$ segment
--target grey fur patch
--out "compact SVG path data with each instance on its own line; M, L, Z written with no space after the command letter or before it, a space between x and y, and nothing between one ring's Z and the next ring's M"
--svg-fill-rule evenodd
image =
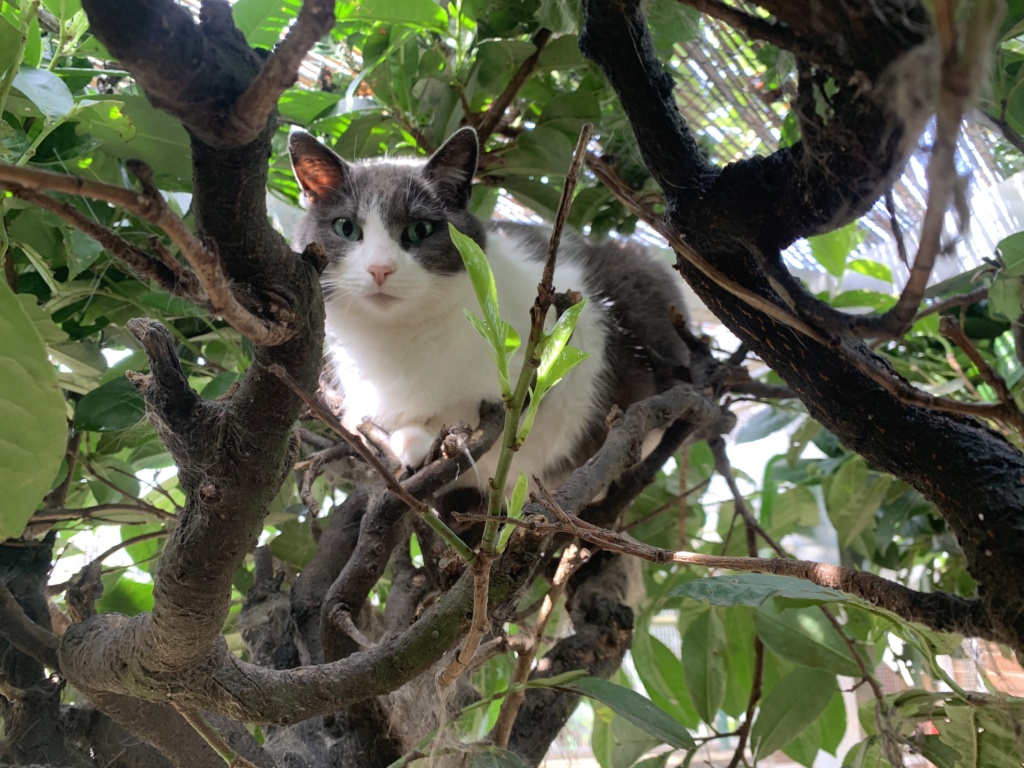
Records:
M383 160L364 160L348 164L325 146L311 147L308 141L292 139L293 163L297 176L308 167L317 172L299 180L309 194L310 206L296 233L296 246L303 247L311 242L318 242L331 260L343 259L353 244L334 233L334 222L340 218L348 218L363 226L370 215L375 212L384 223L390 235L428 271L450 275L464 269L461 257L451 241L447 224L451 224L485 248L486 238L484 225L467 210L468 190L476 165L476 137L472 130L459 131L427 162ZM435 225L431 235L413 244L403 234L408 225L419 220L429 221ZM296 146L303 155L296 157Z

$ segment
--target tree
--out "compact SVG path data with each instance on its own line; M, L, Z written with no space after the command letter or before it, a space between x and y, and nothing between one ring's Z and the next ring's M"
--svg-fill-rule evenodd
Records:
M874 675L892 635L905 643L899 664L941 676L933 657L969 635L1024 651L1021 418L1013 340L1021 318L1019 246L1007 241L1002 271L978 288L921 302L942 243L942 221L958 190L954 142L994 47L1000 52L986 109L1012 143L1016 136L1019 2L1003 20L1000 2L764 0L748 7L692 0L640 3L584 0L581 14L564 0L354 3L205 0L196 16L174 1L22 0L0 9L4 287L3 477L10 496L0 518L0 712L5 726L0 761L21 766L407 765L430 756L477 765L537 765L583 694L596 702L592 744L603 765L630 765L663 742L693 758L697 744L733 738L731 767L779 749L810 766L819 748L834 751L846 726L837 674L868 683L866 739L845 758L851 766L898 764L909 749L942 766L1020 764L1020 701L998 693L909 691L887 697ZM630 233L641 219L670 241L681 275L743 344L724 354L679 322L690 356L661 393L614 416L607 443L561 487L527 501L503 552L473 552L423 505L499 436L504 410L483 407L479 426L446 435L449 452L400 483L366 465L331 432L329 407L316 398L324 330L317 247L295 254L267 216L267 198L296 201L284 146L290 126L301 125L353 158L388 151L429 152L462 123L476 126L485 148L473 207L488 216L503 190L545 216L566 212L559 195L582 124L596 124L568 221L595 233ZM889 189L932 117L928 202L907 287L872 315L846 316L790 275L781 252L800 238L830 236L866 212ZM742 126L742 118L707 114L707 125L688 125L677 108L674 83L693 77L680 47L713 19L732 50L767 64L757 73L787 125L782 145L725 165L713 162L713 134ZM788 452L770 462L758 492L744 497L726 452L736 396L771 402L741 438L798 423ZM777 540L816 523L821 502L840 537L844 568L790 559ZM120 543L92 560L65 584L47 585L54 559L71 553L73 534L118 525ZM655 615L676 610L683 644L680 657L648 632ZM727 479L733 502L704 507L699 497L715 472ZM322 476L325 463L348 460L353 474L336 490ZM648 701L629 686L619 667L629 646ZM827 264L842 275L851 238L815 241L840 255ZM315 83L294 84L311 47L322 66ZM774 373L753 381L741 363L754 354ZM558 640L545 622L561 610L574 630ZM664 427L659 448L641 461L641 437ZM914 387L964 381L961 391L940 397ZM103 561L124 548L134 566L103 570ZM643 596L637 603L628 587L642 561ZM812 441L826 458L803 457Z

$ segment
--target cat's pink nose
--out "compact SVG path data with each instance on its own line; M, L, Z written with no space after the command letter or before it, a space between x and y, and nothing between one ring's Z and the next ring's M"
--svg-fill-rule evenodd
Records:
M395 267L392 265L384 265L376 264L367 266L367 271L370 272L378 286L382 286L389 275L395 271Z

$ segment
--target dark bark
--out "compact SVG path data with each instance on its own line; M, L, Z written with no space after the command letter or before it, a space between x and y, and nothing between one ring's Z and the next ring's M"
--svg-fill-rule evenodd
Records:
M88 753L77 749L66 739L65 724L60 711L61 684L49 678L42 662L18 648L33 645L34 639L30 633L30 624L49 631L50 621L44 591L49 573L55 536L51 533L41 542L14 542L0 547L0 583L6 603L16 603L22 611L20 622L5 622L0 629L0 712L4 725L4 738L0 743L0 762L16 765L47 764L75 767L89 765ZM17 608L5 606L4 614L15 612Z
M907 113L887 89L890 64L906 51L922 52L924 10L916 2L873 4L889 14L881 28L850 10L850 4L796 3L822 12L802 21L816 29L826 19L829 37L839 35L857 52L859 69L876 74L878 89L844 89L835 96L835 118L823 127L804 117L804 134L810 141L717 171L695 152L691 134L672 103L670 84L662 72L637 3L584 2L583 51L603 68L622 100L649 168L665 190L669 223L723 274L779 306L783 304L770 288L762 264L781 261L779 250L792 240L847 221L879 197L903 162L903 151L915 141L920 115ZM840 340L826 347L783 326L739 300L680 258L680 271L711 310L790 385L814 417L875 466L908 482L934 502L959 540L994 630L1024 652L1024 600L1019 589L1024 551L1024 456L1000 436L973 418L935 412L905 404L868 378L854 360L888 370L861 342Z
M359 539L353 552L324 597L321 621L321 634L326 660L333 661L354 652L359 646L340 627L336 617L343 615L356 618L362 610L367 594L380 577L394 549L407 533L402 521L409 513L407 504L394 493L377 493L373 496L360 524ZM417 500L428 498L463 473L493 445L500 433L504 417L503 408L494 404L481 404L481 421L477 431L466 444L466 449L445 460L434 463L418 472L405 483L407 489Z

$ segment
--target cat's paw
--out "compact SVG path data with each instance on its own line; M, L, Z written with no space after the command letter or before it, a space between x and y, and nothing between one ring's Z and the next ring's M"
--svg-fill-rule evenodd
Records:
M393 431L390 437L390 445L393 451L399 458L404 466L418 468L425 460L434 442L435 436L424 428L420 426L410 426Z

